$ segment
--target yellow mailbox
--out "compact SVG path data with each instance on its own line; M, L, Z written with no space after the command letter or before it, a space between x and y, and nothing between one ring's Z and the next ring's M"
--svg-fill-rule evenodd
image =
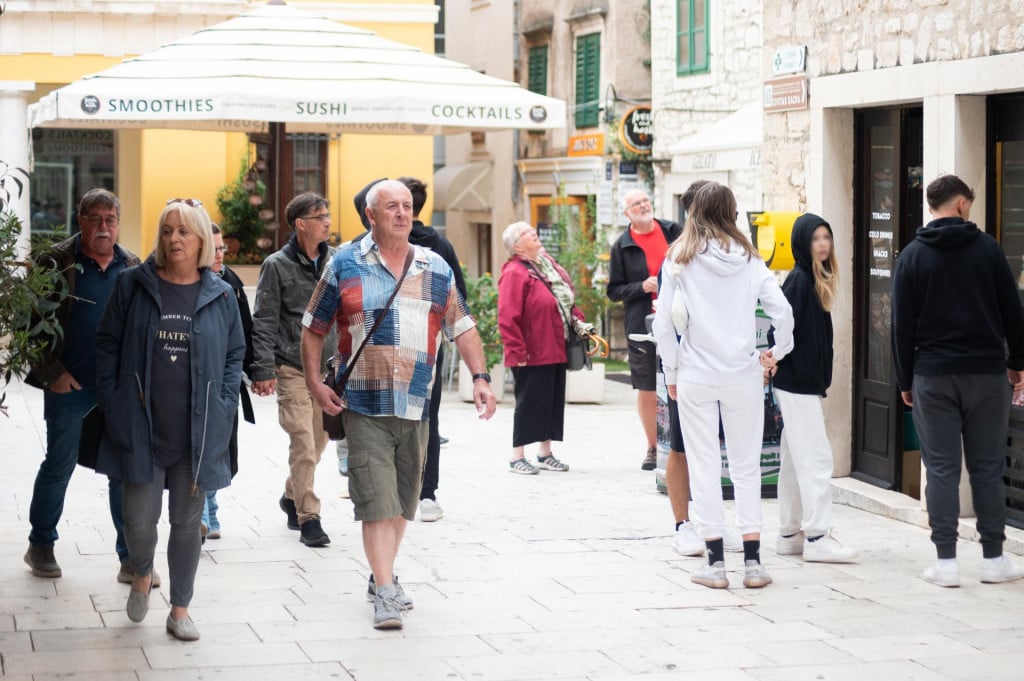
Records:
M758 251L771 270L780 271L792 270L794 263L790 239L794 221L803 213L797 212L775 211L764 211L766 212L748 213L748 219L753 242Z

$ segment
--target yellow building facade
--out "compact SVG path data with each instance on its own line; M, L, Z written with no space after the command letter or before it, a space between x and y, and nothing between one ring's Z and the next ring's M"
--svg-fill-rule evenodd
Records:
M201 200L215 221L221 219L215 200L219 190L238 176L240 166L254 162L258 139L241 132L214 132L160 129L95 131L91 130L40 129L32 131L32 194L30 210L33 230L68 221L81 194L97 185L113 190L122 202L121 244L141 255L150 251L156 235L158 218L168 198L189 197ZM64 85L222 21L262 4L228 0L152 4L135 0L9 1L0 21L0 72L8 83L28 83L28 104ZM352 205L352 195L374 178L412 175L430 181L433 174L433 139L428 136L344 134L294 137L282 129L271 152L276 158L287 144L289 178L274 178L271 186L319 190L330 200L335 238L346 241L364 230ZM431 0L355 2L344 0L288 3L293 7L374 32L383 37L433 53L437 9ZM268 197L269 207L275 208L284 240L289 232L282 215L289 196ZM272 173L284 172L271 158ZM0 161L11 155L0 147Z

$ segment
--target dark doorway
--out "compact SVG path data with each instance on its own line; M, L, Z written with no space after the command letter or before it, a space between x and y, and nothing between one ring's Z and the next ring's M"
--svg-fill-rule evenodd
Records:
M923 116L921 107L896 107L858 111L856 118L855 143L855 254L854 421L853 476L888 489L900 489L903 452L904 407L899 397L893 369L890 338L891 316L891 275L899 250L912 239L915 231L922 224L923 200L922 175L923 145Z

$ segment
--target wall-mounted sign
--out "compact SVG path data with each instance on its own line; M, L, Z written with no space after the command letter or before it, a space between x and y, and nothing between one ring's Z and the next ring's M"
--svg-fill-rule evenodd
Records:
M627 149L638 154L651 154L653 142L653 116L651 106L636 106L628 111L620 121L619 135L622 142Z
M808 94L808 80L806 76L789 76L764 82L763 101L763 108L765 113L807 109L809 105Z
M597 134L577 135L569 138L568 151L568 156L600 156L604 154L605 138L603 134L599 133Z
M803 45L797 46L785 46L777 48L773 54L772 63L772 71L774 75L780 75L792 73L802 73L805 69L807 48Z

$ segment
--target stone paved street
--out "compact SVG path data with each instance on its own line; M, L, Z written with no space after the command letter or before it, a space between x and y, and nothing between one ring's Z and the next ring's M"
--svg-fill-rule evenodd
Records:
M667 498L656 492L652 474L639 470L643 452L629 386L608 380L605 405L568 406L566 443L555 451L573 470L530 477L506 473L513 405L506 398L492 422L478 422L471 406L446 393L441 432L452 440L442 451L440 501L447 515L439 523L411 523L396 570L417 604L399 633L371 629L372 607L364 600L368 570L331 445L318 471L317 488L324 502L323 523L333 543L317 550L301 546L277 506L286 470L286 437L278 426L273 398L256 398L257 426L241 425L241 471L232 487L219 493L224 538L205 544L191 610L203 640L186 645L164 632L167 590L165 547L168 526L162 522L157 568L165 577L144 624L131 624L124 611L128 587L119 583L103 478L80 468L73 478L55 553L65 574L57 581L32 577L21 559L27 544L30 490L45 438L41 393L14 383L8 390L11 419L0 418L0 442L5 480L0 506L0 648L3 681L135 681L432 680L498 681L560 679L568 681L683 680L745 681L1019 679L1024 665L1024 582L985 586L978 582L979 545L961 543L963 588L945 590L925 583L917 576L933 557L926 529L846 506L836 506L835 523L844 540L862 550L858 565L807 564L774 555L778 508L766 500L764 560L776 582L762 591L742 588L738 554L727 555L733 589L713 592L688 581L702 559L680 557L670 549L671 517Z

